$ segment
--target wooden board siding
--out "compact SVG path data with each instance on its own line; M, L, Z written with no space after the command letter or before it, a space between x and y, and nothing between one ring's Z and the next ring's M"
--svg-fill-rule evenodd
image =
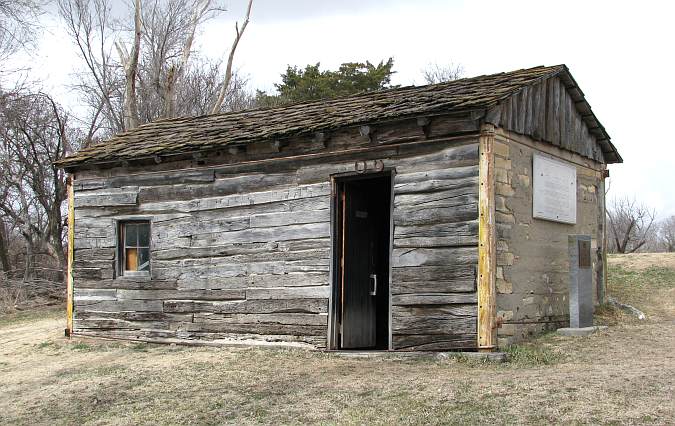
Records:
M478 138L464 149L468 150L465 162L458 166L446 161L417 162L427 170L422 171L402 169L395 177L394 186L392 273L391 295L392 311L392 348L407 350L438 350L476 347L477 304L475 274L478 257Z
M537 140L547 141L553 145L599 162L607 162L603 153L603 149L610 150L609 146L602 148L605 143L603 133L600 127L590 128L584 118L591 119L592 113L585 102L576 102L573 95L579 89L573 86L573 81L564 82L560 77L551 77L531 86L527 86L496 106L487 114L486 121L502 128L524 135L528 135ZM577 99L583 99L581 95L577 95Z
M381 160L386 168L395 168L393 275L392 285L394 348L447 349L458 347L475 347L475 294L474 273L476 261L478 152L476 135L438 142L421 140L415 147L390 143L369 145L362 152L323 158L280 160L268 167L228 164L187 171L165 170L159 173L137 173L130 177L126 169L111 169L104 175L94 172L81 172L75 182L74 334L134 339L252 339L306 343L316 347L326 347L331 249L330 232L331 174L354 171L354 158L365 161ZM116 234L118 220L141 219L151 220L151 279L117 277L115 272Z

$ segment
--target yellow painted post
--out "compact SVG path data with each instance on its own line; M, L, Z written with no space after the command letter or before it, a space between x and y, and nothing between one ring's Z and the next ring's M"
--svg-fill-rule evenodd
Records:
M490 351L496 347L496 292L495 288L496 274L496 239L495 206L494 150L495 128L490 124L484 124L481 128L479 139L479 248L477 286L478 298L478 320L477 329L479 350Z
M74 228L75 224L74 203L73 175L72 174L67 177L68 210L68 249L66 281L67 287L67 307L66 305L67 321L66 336L71 337L73 330L73 273L74 251Z

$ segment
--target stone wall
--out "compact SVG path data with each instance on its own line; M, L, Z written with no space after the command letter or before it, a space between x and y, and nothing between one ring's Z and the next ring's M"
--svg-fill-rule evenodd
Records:
M495 144L495 181L497 241L497 269L496 274L498 341L500 347L513 343L545 330L554 329L567 324L569 317L568 282L569 273L568 234L589 234L592 238L594 288L601 291L603 268L602 259L604 203L604 184L602 173L604 165L531 138L498 129ZM577 174L577 223L573 225L532 218L532 162L534 152L576 164ZM595 291L594 298L597 302L599 292Z

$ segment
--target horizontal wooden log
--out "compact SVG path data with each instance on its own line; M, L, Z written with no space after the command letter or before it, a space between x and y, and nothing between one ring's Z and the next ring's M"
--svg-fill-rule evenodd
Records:
M302 211L284 212L263 214L255 215L250 217L250 226L253 228L276 227L288 225L318 223L329 223L330 219L330 209L321 209L323 210L309 211Z
M166 290L177 289L177 281L173 280L164 280L123 277L119 277L115 279L108 279L100 280L96 279L92 280L83 279L76 282L76 289L131 289L156 290Z
M394 279L392 283L391 290L391 294L405 294L428 293L457 293L472 292L476 290L476 280L472 277L470 278L447 280L424 280L420 277L418 281L398 281ZM474 273L471 272L466 275L472 274Z
M330 259L326 258L311 258L303 260L286 260L244 263L240 263L230 258L200 259L191 259L183 261L173 261L171 265L168 261L154 262L152 272L154 278L165 280L177 280L181 282L191 279L224 278L243 276L250 276L255 274L264 275L282 275L296 273L327 273L330 269Z
M396 183L394 187L394 194L402 196L408 194L416 194L443 191L453 191L458 192L463 189L465 193L478 192L478 176L473 173L474 166L467 168L461 168L471 170L472 174L466 173L469 176L443 180L430 178L424 181L416 182L410 182ZM422 174L431 172L423 172Z
M477 245L478 237L478 224L476 220L471 221L443 224L420 225L414 226L396 226L394 229L394 248L437 247L451 247L460 246Z
M394 178L395 188L397 187L402 190L408 187L414 187L415 184L423 184L431 180L450 181L477 176L478 174L478 165L473 165L471 166L466 166L450 168L442 167L442 166L435 169L416 172L402 173L396 174Z
M75 260L113 260L115 257L115 249L111 247L109 248L98 248L80 249L76 249L74 254Z
M148 329L159 330L170 330L170 323L167 321L130 321L118 319L75 319L74 321L74 328L78 330L91 329L108 329L123 330L121 329L134 330Z
M404 306L419 305L435 305L458 304L462 304L477 303L477 298L476 293L471 293L454 293L442 294L438 293L422 294L412 294L392 295L392 305Z
M270 335L276 335L280 334L287 335L310 336L325 336L327 332L325 326L302 325L296 324L291 325L271 323L236 323L211 321L202 323L188 323L181 325L181 331L212 332L236 333L247 334Z
M229 314L207 313L193 313L194 320L191 322L198 323L216 323L221 322L235 324L256 324L260 323L267 324L302 325L327 326L328 320L328 316L324 314L289 313L273 314Z
M392 317L392 333L397 335L406 334L411 334L415 335L424 334L429 335L438 334L442 335L455 334L469 334L476 333L477 325L477 316L473 317L459 317L441 316L437 317L429 316L403 316L401 317Z
M187 300L241 300L245 299L246 294L244 290L157 290L128 289L119 289L117 292L117 299L122 300L136 299L143 300L166 300L170 299Z
M438 208L438 206L424 207L406 207L400 206L394 209L393 219L395 226L426 225L444 223L462 222L476 220L478 217L478 206L476 202L469 204L459 204L450 208Z
M201 247L228 244L229 243L264 243L276 241L304 240L314 238L326 238L330 236L330 223L313 223L297 225L290 225L272 228L257 228L238 231L224 232L215 230L211 233L195 234L190 237L191 246L196 247ZM162 248L167 247L166 243Z
M77 313L82 310L87 311L96 311L115 312L126 311L149 312L163 312L163 302L156 300L125 300L109 301L79 301L74 305Z
M250 300L239 302L221 302L168 300L164 302L164 311L174 313L202 312L223 313L254 313L258 314L271 313L327 313L328 303L327 299L289 299L285 300Z
M214 182L214 170L202 169L204 170L179 170L170 172L139 174L111 177L104 179L95 179L76 180L74 186L75 191L82 191L103 188L118 188L130 186L157 186L172 185L194 183Z
M114 249L116 246L116 238L112 235L106 237L100 238L96 237L82 238L75 237L75 250L90 249L96 249L107 248Z
M115 262L114 259L96 259L76 258L73 263L73 267L76 269L82 268L89 269L93 268L106 269L114 269Z
M328 197L330 194L330 183L314 184L283 189L242 194L237 194L186 201L173 201L150 203L145 203L139 207L139 211L143 212L156 211L164 211L169 210L175 212L185 212L185 213L209 210L213 210L264 204L324 196Z
M476 264L457 264L448 262L446 265L426 266L409 266L392 268L392 280L396 283L426 281L436 282L462 280L474 280L476 272Z
M477 165L479 156L477 138L473 139L469 138L465 142L472 142L465 145L453 145L425 154L420 155L419 147L410 147L407 153L405 149L399 149L400 155L407 155L409 158L402 159L396 158L389 162L385 162L385 166L396 167L397 173L405 174L445 168L473 166Z
M129 206L136 205L138 198L138 188L134 189L128 189L128 188L123 191L90 193L88 192L75 194L75 208L86 207L106 207Z
M478 309L476 304L453 304L449 305L415 306L392 306L392 317L411 317L415 318L424 317L442 317L453 318L458 317L462 318L471 317L476 318Z
M172 330L154 329L132 330L126 329L80 329L74 328L74 336L106 338L109 339L121 339L135 341L167 341L164 339L176 339L176 331Z
M330 258L330 248L322 248L313 250L283 251L273 251L235 255L231 256L203 258L204 257L192 258L186 258L178 260L156 262L156 266L167 267L172 265L181 266L185 268L196 267L216 266L224 264L239 264L246 265L253 271L256 263L271 263L287 262L290 264L315 265L327 266Z
M308 344L316 348L324 348L326 345L326 335L313 336L299 335L281 335L277 334L271 335L264 335L244 333L240 332L236 333L216 332L205 332L178 330L175 335L181 339L179 343L193 343L198 344L203 341L217 341L218 343L225 342L230 343L239 341L248 344L252 341L280 343L282 344L289 343L299 343ZM148 339L148 341L154 341L164 343L175 343L175 341L163 341L160 339Z
M289 287L275 288L253 289L246 289L246 300L269 299L279 300L284 299L303 299L301 298L315 299L328 298L330 295L330 286L311 286L307 287Z
M392 251L392 267L396 268L401 267L428 266L466 265L476 265L478 260L478 247L470 246L472 247L431 248L413 248L409 249L397 248Z
M449 208L449 209L469 204L476 203L478 199L477 186L471 186L457 189L452 189L445 191L441 191L421 193L413 193L396 195L394 199L394 208L407 208L412 207L428 209L429 208L436 208L438 209Z
M116 319L128 321L140 321L163 322L175 323L184 322L192 322L193 318L193 314L179 314L159 312L135 312L131 311L111 312L105 312L81 310L77 312L76 319Z
M478 234L478 220L471 220L462 222L424 225L396 226L394 230L394 239L415 238L427 238L450 237L455 236L468 237L473 236Z
M105 280L112 279L114 271L112 265L106 268L90 267L79 267L73 269L73 278L77 280Z
M313 251L319 249L330 249L330 238L324 237L322 238L316 238L300 240L280 241L249 243L230 243L222 245L201 247L187 247L173 248L153 251L153 259L160 260L193 259L206 257L210 258L219 257L226 257L240 255L251 255L255 256L267 253L271 255L287 252L294 252Z
M479 128L479 121L472 117L435 117L430 121L428 133L429 137L438 137L463 133L476 132Z
M463 247L478 244L478 235L472 235L466 236L456 235L458 236L434 237L399 238L394 240L394 248L414 248L419 247L423 248L446 247Z
M226 217L219 217L215 218L211 217L202 218L198 216L189 217L173 221L154 224L152 228L153 239L176 239L174 238L217 232L226 232L243 230L250 228L250 217L232 217L228 215L223 215Z
M262 172L233 176L230 174L224 174L220 172L216 172L216 180L213 185L215 190L222 194L232 194L261 191L269 190L269 188L279 188L287 186L294 186L298 185L297 175L295 172L279 173L268 173Z
M75 287L73 292L74 300L75 302L86 301L94 301L113 300L117 299L117 289L92 289Z
M395 349L417 351L437 351L463 349L473 349L477 347L477 338L476 334L449 335L395 335L392 336L392 347Z
M314 286L324 286L329 284L329 274L326 272L298 272L300 273L251 275L231 277L193 278L178 281L178 285L180 289L233 289L256 288L281 287Z
M394 229L394 248L437 247L453 247L474 245L478 245L478 221L472 220L464 222L448 223L426 225L406 226L396 226Z

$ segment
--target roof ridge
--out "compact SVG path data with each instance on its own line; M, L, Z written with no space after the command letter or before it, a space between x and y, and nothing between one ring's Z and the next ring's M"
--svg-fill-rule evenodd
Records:
M522 68L517 70L459 78L454 80L437 83L418 85L411 85L392 87L376 90L366 91L329 98L325 98L313 100L305 100L286 103L281 105L258 107L243 110L222 112L210 114L204 114L196 116L187 116L167 118L162 118L140 125L136 128L125 131L119 135L139 129L144 126L160 123L186 121L190 121L207 117L217 117L230 116L261 111L267 111L282 110L298 106L318 105L324 103L332 103L337 101L382 94L394 93L398 91L436 87L443 87L455 85L458 82L465 82L484 78L501 76L539 69L557 69L550 74L556 74L562 70L562 67L566 68L565 64L550 66L540 65L528 68ZM546 75L543 79L551 76Z

